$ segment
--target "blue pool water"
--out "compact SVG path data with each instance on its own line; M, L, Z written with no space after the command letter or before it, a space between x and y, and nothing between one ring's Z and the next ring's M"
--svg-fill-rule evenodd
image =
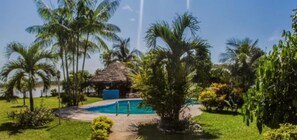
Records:
M142 100L120 100L122 101L118 101L119 105L118 114L128 114L127 109L128 111L127 107L128 101L130 104L130 110L129 114L155 114L156 112L150 107L139 107L139 106L142 102ZM87 108L86 109L87 111L99 113L103 113L116 114L116 101L115 103L106 105L98 106ZM186 102L186 104L198 104L198 101L195 99L187 99Z
M128 106L127 108L128 101L130 104L130 112L129 114L155 114L155 110L154 112L151 107L144 107L140 108L139 105L142 101L143 100L121 100L123 101L118 101L119 105L119 109L118 114L128 114L127 110ZM114 104L110 104L101 106L92 107L85 109L88 111L99 113L105 113L116 114L116 103L112 103Z

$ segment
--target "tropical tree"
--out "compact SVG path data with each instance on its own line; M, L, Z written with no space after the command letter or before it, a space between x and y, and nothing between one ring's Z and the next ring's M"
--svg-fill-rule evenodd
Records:
M142 51L141 53L140 51L136 49L130 50L130 38L126 39L119 39L117 43L113 45L113 49L112 54L114 58L115 61L126 62L132 61L136 58L134 57L140 56L142 55Z
M262 132L263 126L265 125L271 128L278 128L282 126L281 124L285 124L288 123L296 125L297 123L297 98L296 94L297 84L297 70L296 72L297 64L297 10L294 8L292 18L292 25L293 33L284 31L283 34L283 39L279 41L278 45L274 45L271 52L270 52L261 59L260 64L257 70L257 77L256 82L254 88L250 89L246 96L244 105L243 110L244 114L244 118L248 126L253 120L256 120L257 125L259 132ZM286 133L286 137L290 135L290 132Z
M134 67L132 66L137 59L138 58L142 56L143 54L142 52L136 49L131 50L130 45L130 38L124 39L120 38L113 44L113 48L104 50L104 51L101 57L105 66L106 66L116 61L122 62L129 66Z
M52 53L52 52L45 50L38 45L33 45L29 47L26 47L19 43L15 42L8 44L6 53L7 53L8 58L14 58L16 55L16 59L12 60L11 60L6 64L3 67L1 73L0 71L1 77L1 78L5 80L5 81L9 80L9 89L13 89L11 88L20 86L18 85L21 80L28 79L28 85L30 101L30 110L34 112L33 91L34 87L35 89L37 79L43 80L42 81L45 89L49 88L51 79L50 78L55 75L55 67L51 64L50 64L48 60L54 59L55 57Z
M297 70L296 72L297 64L297 38L296 34L285 33L285 37L284 40L279 42L279 44L274 46L272 51L267 55L261 59L260 64L257 71L257 76L256 83L254 88L250 89L246 96L245 101L244 110L246 123L248 124L255 119L252 118L256 117L257 126L260 132L262 131L263 125L265 125L271 128L278 128L281 123L288 123L297 124L297 98L296 94L297 84L296 77L297 79Z
M248 38L246 38L242 40L236 39L231 39L227 41L227 43L226 52L221 54L221 58L220 61L223 62L228 63L231 74L235 83L236 84L242 88L246 91L248 90L250 86L254 84L255 76L256 69L258 65L257 61L264 53L261 49L257 47L258 40L254 41Z
M68 93L73 92L73 96L80 96L77 92L80 84L77 75L75 75L73 85L70 84L69 70L72 64L72 70L75 74L80 70L78 65L82 65L81 70L84 71L86 58L88 58L89 54L99 50L104 50L107 46L104 40L114 40L118 38L116 34L121 30L118 27L108 22L118 7L119 5L119 0L104 0L97 5L97 1L91 0L76 0L78 1L66 0L58 1L58 8L51 8L48 6L41 0L36 0L39 15L41 16L45 23L42 25L37 25L29 27L26 31L37 34L36 42L48 45L53 45L53 46L60 57L64 78L67 84L66 91ZM78 102L74 102L74 105L78 105ZM73 90L69 89L74 86Z
M195 73L195 63L192 63L197 56L202 52L206 53L205 56L209 55L208 51L204 51L210 46L205 41L200 39L196 34L199 28L197 19L186 12L185 14L177 16L171 27L165 22L155 23L148 29L146 37L147 44L150 49L148 55L144 57L139 72L132 74L133 83L133 87L140 91L145 105L150 105L157 113L161 118L162 124L169 124L180 120L180 114L183 110L185 106L185 100L189 93ZM190 31L190 38L186 38L186 28ZM156 44L159 39L163 41L163 46Z
M26 106L26 92L29 91L28 80L29 79L25 79L25 76L23 79L19 79L19 82L18 80L15 84L13 80L11 80L7 82L6 91L9 92L13 93L13 90L16 89L19 91L23 94L23 106Z

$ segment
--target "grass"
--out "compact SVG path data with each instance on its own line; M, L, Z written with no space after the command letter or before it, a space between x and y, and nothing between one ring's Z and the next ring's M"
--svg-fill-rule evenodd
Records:
M254 122L251 126L246 126L244 122L243 123L243 118L241 114L233 114L228 112L224 112L220 114L216 113L203 112L203 114L199 116L192 118L203 127L204 133L198 136L186 134L168 134L160 132L155 125L151 124L139 127L138 136L143 140L152 140L150 139L159 140L164 140L162 139L171 140L188 140L205 139L209 139L232 140L259 140L263 139L262 135L258 133L257 127Z
M205 112L203 114L194 118L195 121L202 125L203 129L206 130L204 134L200 136L181 134L166 134L158 131L155 124L144 125L139 128L138 135L140 139L147 140L152 140L150 139L159 140L167 139L170 140L187 140L206 139L239 140L244 139L248 140L252 139L254 140L263 139L261 135L258 133L255 123L250 126L246 126L243 121L243 117L239 114L220 113L222 114ZM19 140L63 140L73 139L78 140L83 140L90 139L90 123L86 122L71 120L62 120L62 124L58 126L58 118L55 118L53 122L44 127L23 129L12 127L11 121L7 117L7 112L15 110L24 109L21 104L23 103L22 99L18 99L16 103L9 103L3 100L0 100L0 139ZM56 97L51 97L45 98L35 98L34 100L35 106L39 106L42 104L49 108L56 109L58 106L58 102ZM84 104L92 103L100 100L102 98L88 97L86 102ZM27 105L29 103L28 98L26 101Z
M199 123L207 134L217 137L217 139L226 140L259 140L263 139L263 137L258 131L255 123L250 124L250 126L245 126L247 125L243 122L243 118L241 114L235 114L227 113L227 112L219 114L217 113L203 112L203 114L194 118L195 121Z
M41 140L39 139L46 140L66 140L70 139L83 140L89 139L91 131L90 128L90 123L86 122L70 120L62 120L62 124L58 126L58 118L56 117L53 122L44 127L23 129L12 127L11 121L7 117L7 112L15 110L24 109L22 106L23 102L22 99L18 99L16 103L9 103L3 100L0 100L0 139L19 140ZM41 105L42 102L45 107L54 109L58 108L58 102L56 97L51 97L45 98L34 98L34 102L37 107ZM82 104L92 103L101 100L101 98L91 97L87 97L87 101ZM27 105L29 103L28 98L26 101Z

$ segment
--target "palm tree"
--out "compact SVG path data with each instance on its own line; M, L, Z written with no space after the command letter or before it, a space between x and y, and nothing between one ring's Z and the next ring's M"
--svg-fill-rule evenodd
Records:
M17 58L13 60L11 60L6 64L3 67L1 73L0 71L1 77L5 80L9 80L10 86L17 87L19 82L23 79L28 79L28 83L30 102L30 110L33 111L34 109L33 95L32 91L36 85L36 81L37 79L41 79L43 81L43 85L46 90L50 85L50 78L55 75L55 71L56 71L54 66L47 61L55 58L55 56L49 51L47 51L43 49L38 45L33 45L29 47L26 47L19 43L14 42L7 45L7 55L9 59L13 54L14 57L17 56Z
M231 73L238 85L242 87L244 91L248 91L247 90L254 82L255 77L255 73L257 66L257 61L264 53L261 49L257 47L258 40L254 41L248 38L246 38L242 40L236 39L231 39L227 41L227 43L226 52L221 54L221 58L220 61L229 64Z
M97 48L97 50L104 50L108 49L108 48L103 38L114 41L118 39L118 37L116 33L120 32L120 28L115 25L108 23L108 22L112 16L115 12L119 5L119 0L112 0L114 1L107 0L103 0L97 7L93 8L91 7L93 6L85 6L86 10L84 14L86 16L85 21L85 25L83 25L82 31L86 36L85 41L85 45L83 45L83 54L82 71L84 71L85 61L87 54L88 51L93 52L96 50L93 48ZM98 45L96 46L88 45L91 43L88 43L92 33ZM94 3L90 5L94 5L96 3Z
M113 62L114 62L113 55L113 51L109 49L105 49L101 55L101 59L104 65L107 66Z
M104 0L97 6L97 1L91 0L79 0L75 1L69 0L61 0L58 4L58 8L54 9L49 7L41 0L36 0L37 5L39 14L45 22L42 26L32 26L27 29L27 31L37 34L37 42L44 44L50 45L54 44L53 46L59 55L61 60L61 64L63 69L63 74L67 84L67 87L70 87L69 76L70 75L69 70L70 65L72 64L72 69L75 73L79 71L80 60L82 59L82 65L81 70L84 71L85 63L86 59L90 53L94 52L98 50L104 50L107 46L104 40L113 40L117 39L116 33L120 32L120 29L116 26L112 24L108 23L108 21L112 16L118 7L119 5L119 0ZM77 83L78 80L74 80L75 82L73 86L77 89L81 83ZM70 89L66 87L66 92L70 94ZM73 95L79 95L74 92L79 90L74 90ZM75 75L75 79L79 78ZM76 101L74 105L77 105Z
M209 45L203 40L199 38L196 34L199 28L197 19L191 15L187 13L177 17L173 22L172 27L170 27L168 23L164 22L155 23L148 29L146 37L145 37L148 45L152 52L156 54L152 68L153 72L164 71L165 75L166 82L169 86L167 91L165 99L159 102L167 102L164 104L168 107L165 112L160 114L162 120L170 119L175 121L179 120L179 116L180 112L184 106L185 99L188 93L188 85L191 80L187 78L192 75L195 70L196 65L197 64L193 63L198 56L206 56L200 60L207 59L209 54L208 49ZM189 29L190 38L186 38L187 30L185 29ZM158 39L163 41L162 46L157 44ZM156 107L155 104L151 106Z
M114 58L115 61L126 62L133 61L131 60L135 59L135 57L143 55L142 54L142 52L138 51L140 50L134 49L131 51L130 50L130 38L126 39L119 39L117 43L113 45L113 49L112 54Z

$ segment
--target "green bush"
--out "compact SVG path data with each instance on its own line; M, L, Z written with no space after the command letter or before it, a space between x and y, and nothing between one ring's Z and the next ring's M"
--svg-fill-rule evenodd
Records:
M94 119L91 125L92 131L92 132L91 136L92 140L104 140L108 139L108 135L111 131L111 129L113 125L113 124L112 120L111 120L105 116L101 116L99 117Z
M284 39L278 43L280 44L274 46L271 52L270 52L265 56L261 58L260 64L257 70L257 78L254 87L249 90L245 96L243 111L245 120L248 126L252 121L256 120L257 126L260 133L264 125L273 128L278 128L280 124L284 123L297 124L297 98L296 94L297 84L297 52L297 34L292 34L288 32L284 32Z
M108 132L106 130L102 130L101 129L93 131L92 132L91 139L94 140L108 140Z
M297 138L297 125L293 125L288 123L284 124L280 124L280 128L276 129L272 129L268 131L263 134L265 139L268 140L296 140Z
M201 92L198 98L199 101L205 106L208 111L209 109L210 111L211 107L215 106L216 96L216 94L214 90L213 89L209 89L209 88Z
M39 108L35 108L34 111L30 111L28 108L24 110L17 111L13 111L9 113L8 114L8 118L9 118L15 121L15 125L17 126L26 127L30 127L43 126L52 121L54 117L54 116L51 109L43 108L45 107L41 107Z
M56 97L54 96L58 96L58 93L56 89L52 89L51 92L51 96Z
M243 99L242 98L242 93L240 88L234 88L232 91L232 89L229 85L225 84L217 83L212 83L210 87L206 89L201 92L198 98L201 103L208 109L206 110L211 110L212 108L216 108L217 110L221 110L225 108L230 108L234 110L235 110L239 107L241 107Z
M72 93L68 94L70 93L61 93L61 96L60 94L62 101L62 103L67 105L68 106L73 106L74 104L73 100L74 101L77 100L76 97L78 97L78 98L79 101L77 102L82 102L87 100L85 94L80 93L79 96L75 96L74 97Z

